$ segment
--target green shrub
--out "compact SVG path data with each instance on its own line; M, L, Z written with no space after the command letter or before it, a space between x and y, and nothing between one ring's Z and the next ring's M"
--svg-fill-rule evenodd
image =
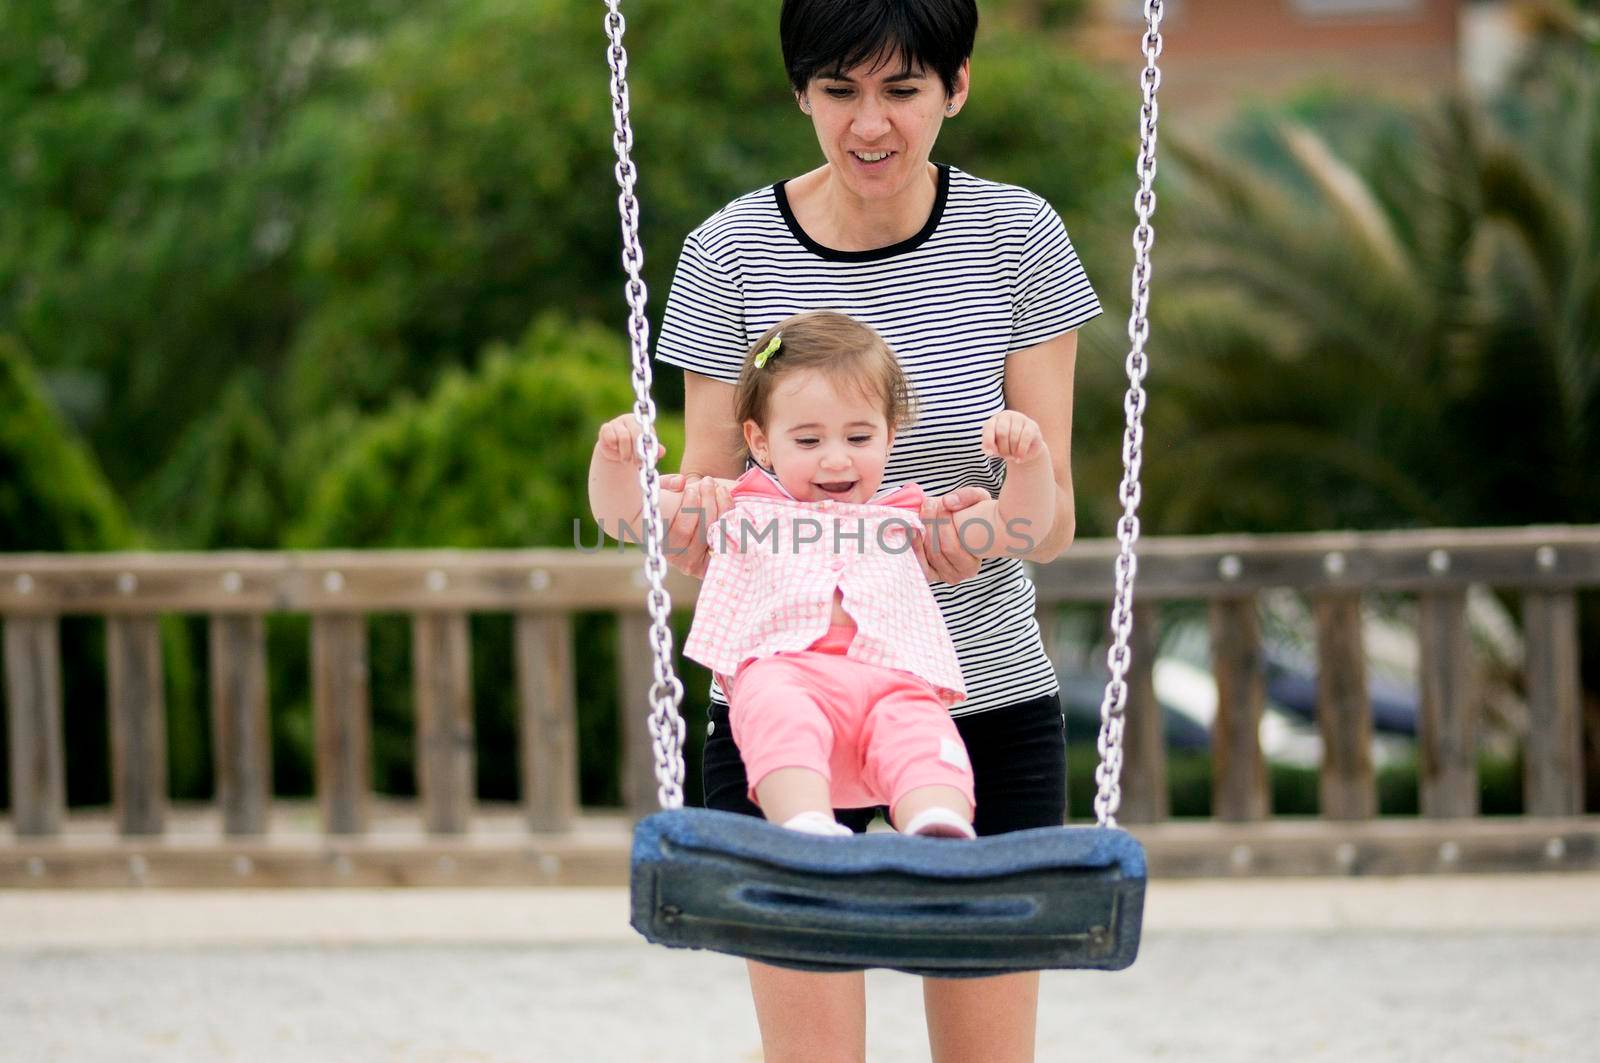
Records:
M178 438L173 452L139 497L141 523L148 533L177 548L188 550L273 549L293 512L285 456L275 428L264 407L267 383L255 369L241 371L222 392L215 408L189 424Z
M126 514L106 481L92 453L72 434L49 402L27 356L15 338L0 334L0 445L0 551L72 552L123 549L133 545L134 535Z
M307 109L284 138L283 154L296 159L322 151L321 180L308 202L303 257L309 311L293 331L290 408L315 414L346 398L377 409L398 389L427 390L441 367L467 359L487 340L511 335L538 308L557 307L620 327L623 322L610 105L601 21L592 9L568 0L467 0L442 13L427 8L388 31L359 75L366 96L360 108ZM645 267L657 322L684 234L736 195L812 170L820 160L814 132L790 96L779 48L776 5L769 0L704 0L695 4L646 4L628 12L629 74ZM996 22L983 27L970 113L948 126L935 156L989 178L1028 183L1075 223L1115 187L1123 207L1131 164L1132 91L1117 99L1108 83L1059 44ZM659 381L668 404L678 403L681 375L672 372ZM1061 165L1062 144L1072 144L1070 166Z

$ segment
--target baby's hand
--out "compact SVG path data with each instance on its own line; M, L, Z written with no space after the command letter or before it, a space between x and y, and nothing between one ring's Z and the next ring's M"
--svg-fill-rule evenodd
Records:
M1009 463L1030 464L1041 458L1048 460L1048 448L1038 424L1031 418L1017 411L1002 410L989 419L983 429L981 447L986 455L999 457Z
M638 442L642 429L637 419L631 412L617 417L603 424L599 430L596 451L598 455L607 460L637 467L640 463L638 453ZM657 442L657 459L665 452L665 446Z

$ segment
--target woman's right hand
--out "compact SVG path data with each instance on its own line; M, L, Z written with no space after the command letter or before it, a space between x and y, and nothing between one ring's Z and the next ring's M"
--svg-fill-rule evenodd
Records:
M988 492L977 485L967 485L940 496L925 497L920 515L926 530L915 537L914 544L920 563L930 579L955 585L977 574L982 561L968 550L957 529L960 512L992 500Z
M661 476L662 489L682 492L682 505L666 529L665 558L671 566L697 578L703 577L709 561L709 548L704 530L732 509L732 503L729 481L693 474L678 473Z

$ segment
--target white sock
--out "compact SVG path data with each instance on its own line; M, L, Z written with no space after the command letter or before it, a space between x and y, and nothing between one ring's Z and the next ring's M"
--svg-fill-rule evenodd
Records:
M830 836L847 836L854 833L848 826L839 823L828 813L813 810L799 813L781 825L785 828L805 833Z
M952 810L934 805L918 813L900 832L907 835L974 839L976 835L971 825Z

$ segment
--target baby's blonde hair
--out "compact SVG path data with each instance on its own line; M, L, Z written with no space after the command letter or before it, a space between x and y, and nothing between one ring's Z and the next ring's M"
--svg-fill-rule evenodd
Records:
M779 382L793 373L809 370L824 373L839 389L850 388L871 400L880 400L887 423L896 432L913 423L915 411L909 383L891 347L874 328L852 317L834 311L807 311L776 323L747 351L735 392L735 420L740 425L752 420L766 431L770 398ZM759 368L755 361L779 335L781 342Z

